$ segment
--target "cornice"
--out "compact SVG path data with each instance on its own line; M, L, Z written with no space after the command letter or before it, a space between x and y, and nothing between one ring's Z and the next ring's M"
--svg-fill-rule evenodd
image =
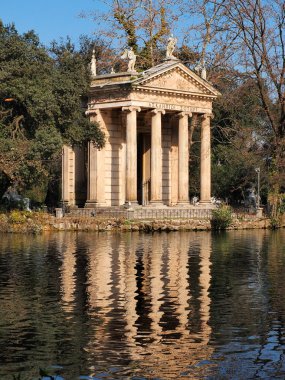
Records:
M176 90L164 88L160 88L136 86L134 90L139 92L142 93L150 94L150 93L162 95L174 96L178 96L186 98L200 99L207 100L212 100L216 99L216 96L211 94L207 94L190 92L181 90Z

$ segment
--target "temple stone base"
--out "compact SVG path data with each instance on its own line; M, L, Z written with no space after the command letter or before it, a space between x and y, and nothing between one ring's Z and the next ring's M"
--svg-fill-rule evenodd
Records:
M210 202L206 201L200 201L198 206L197 207L201 209L216 209L217 207L217 206Z
M102 208L106 207L106 203L99 203L95 201L86 201L84 208Z
M183 201L178 201L177 206L177 207L181 208L179 207L183 208L188 207L192 207L190 203L191 202Z

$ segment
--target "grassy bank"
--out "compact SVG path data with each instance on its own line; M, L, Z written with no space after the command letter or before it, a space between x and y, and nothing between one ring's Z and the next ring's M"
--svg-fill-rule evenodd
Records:
M122 218L113 218L107 219L92 217L85 217L67 216L59 219L52 215L42 212L34 212L12 211L9 213L4 213L0 214L0 232L13 233L27 233L36 234L45 231L108 231L112 230L117 231L143 231L147 232L158 231L168 231L187 230L192 231L207 230L211 230L213 227L210 220L200 219L177 219L145 220L130 220ZM236 218L232 220L230 225L225 229L243 229L270 228L270 220L266 218L254 218L250 217Z

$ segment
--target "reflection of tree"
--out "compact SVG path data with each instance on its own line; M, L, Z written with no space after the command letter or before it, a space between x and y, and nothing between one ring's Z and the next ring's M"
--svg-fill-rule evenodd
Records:
M265 249L266 255L263 255L263 260L262 269L267 272L266 285L269 297L267 307L268 311L267 316L267 329L266 334L262 334L260 341L260 345L256 359L258 366L255 375L256 377L269 374L268 376L272 374L272 370L268 365L268 361L274 360L274 365L277 373L284 373L284 355L283 351L284 345L284 330L285 316L284 293L285 289L284 280L284 268L285 262L283 246L284 248L285 239L284 234L275 231L267 235L265 242Z
M283 246L284 240L281 235L262 230L256 231L240 231L214 237L212 276L213 274L212 294L211 323L215 327L214 341L221 345L221 354L227 353L226 360L222 363L224 374L230 372L229 362L234 368L235 374L252 378L274 378L275 374L282 373L284 362L282 353L283 345L282 335L284 328L284 311L282 303L284 287L281 274L284 264L283 251L279 248ZM243 368L238 367L238 363L243 359Z
M220 328L226 329L229 334L233 332L233 327L244 329L244 334L250 333L254 335L259 333L257 320L266 318L259 311L260 307L265 307L267 299L263 299L262 290L260 287L260 268L256 256L263 244L263 234L259 231L245 232L237 232L221 234L215 236L213 249L212 272L213 277L211 292L215 301L212 306L211 322L217 327L215 330L219 334ZM226 340L226 333L222 334Z
M28 363L29 370L28 378L35 378L38 374L38 370L59 362L64 365L70 361L70 356L74 357L72 361L76 362L80 359L73 350L73 346L75 339L72 320L70 318L65 319L65 313L60 307L60 285L61 251L57 239L51 239L44 236L38 237L12 236L1 240L0 244L1 248L0 267L5 263L6 273L0 270L0 282L8 284L0 290L1 306L0 314L1 358L1 364L0 375L7 374L9 368L13 369L13 373L17 373L23 367L23 363ZM59 233L56 238L61 239Z

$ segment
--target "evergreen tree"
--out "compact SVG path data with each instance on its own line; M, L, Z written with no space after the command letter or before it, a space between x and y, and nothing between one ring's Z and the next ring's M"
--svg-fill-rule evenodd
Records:
M90 139L99 147L104 146L104 136L97 124L91 123L84 113L85 98L90 81L90 75L86 56L77 51L69 40L58 44L54 43L50 51L41 44L36 34L32 31L20 35L13 25L5 26L1 22L0 27L0 149L1 196L9 185L15 185L19 191L25 193L37 187L38 201L44 200L49 181L53 180L60 164L61 148L64 142L71 145L83 145Z

